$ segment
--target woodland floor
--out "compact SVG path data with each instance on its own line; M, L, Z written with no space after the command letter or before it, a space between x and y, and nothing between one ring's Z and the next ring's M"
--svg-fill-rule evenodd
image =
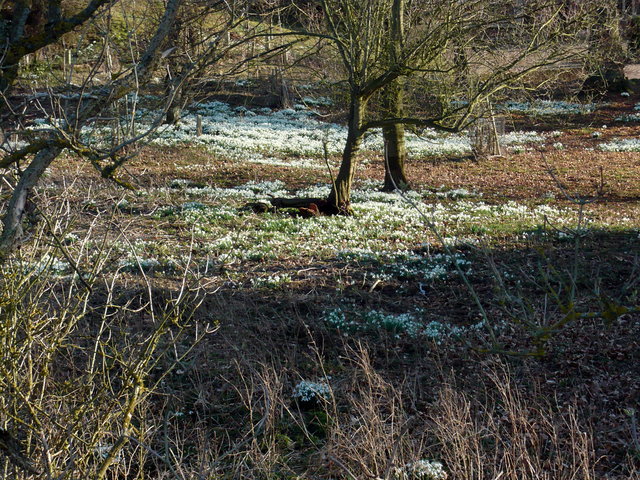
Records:
M449 384L481 401L494 387L487 373L497 364L508 369L521 394L535 408L576 409L582 427L592 433L598 478L628 478L630 463L640 469L640 453L627 408L640 412L640 315L622 315L608 323L603 318L575 320L550 337L543 356L526 356L536 348L531 329L522 328L524 317L540 326L562 317L563 299L554 304L549 292L563 296L572 285L577 289L576 306L582 312L600 311L607 301L638 305L640 254L640 152L602 152L596 145L615 138L637 138L640 124L615 122L621 112L629 112L640 99L640 91L628 97L613 96L593 114L545 118L513 117L513 126L520 130L559 131L552 141L562 143L562 150L545 143L523 152L481 159L451 156L410 159L407 173L416 190L435 193L461 189L481 195L481 202L498 206L512 200L524 205L568 209L575 215L573 226L583 215L590 228L566 241L552 221L522 232L516 227L484 227L489 238L483 243L456 247L473 264L474 275L469 277L493 323L506 326L499 331L500 344L517 355L492 355L487 333L461 341L439 342L386 332L347 334L330 327L322 318L332 308L375 310L398 314L419 309L425 320L443 320L464 327L479 321L479 311L460 278L452 274L441 281L425 284L401 276L375 277L384 260L350 261L324 253L327 247L319 238L318 253L283 251L262 258L216 263L198 278L207 298L196 314L200 321L220 322L220 330L202 343L168 401L171 409L192 412L182 420L185 433L206 427L215 432L232 429L234 418L241 423L234 389L234 363L272 366L294 378L317 378L323 375L317 356L323 360L325 372L339 384L351 367L344 355L345 345L366 342L374 367L386 380L411 392L407 407L411 413L429 410L443 385ZM126 167L126 176L147 194L130 194L98 178L87 165L71 157L55 166L47 180L49 207L60 206L54 190L71 185L64 195L74 216L73 231L82 232L98 217L110 219L96 227L116 239L120 229L130 241L155 242L158 256L163 244L203 263L209 256L206 235L192 240L192 229L174 217L158 215L161 208L191 200L187 194L168 185L176 178L211 187L230 188L252 182L281 180L290 191L329 182L326 171L244 163L212 156L201 148L150 146ZM152 269L146 272L159 292L168 292L178 287L180 276ZM359 179L382 181L382 160L374 154L359 170ZM256 214L241 213L237 219L225 218L231 232L261 221ZM144 288L141 276L132 271L122 286L123 299ZM413 252L443 250L425 229L425 238L413 240ZM505 289L527 302L525 306L502 301ZM500 289L492 265L500 272L511 272ZM443 223L445 237L459 225ZM114 205L126 197L128 206L114 210ZM287 281L279 283L270 280L286 274ZM294 244L301 233L294 231L290 238ZM426 199L424 208L428 211L433 200ZM194 164L199 168L180 168Z

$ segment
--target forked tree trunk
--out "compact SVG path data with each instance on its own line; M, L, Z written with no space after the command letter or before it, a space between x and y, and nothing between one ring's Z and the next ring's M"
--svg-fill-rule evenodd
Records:
M366 100L357 94L353 94L349 113L348 132L346 143L343 151L342 160L338 174L334 180L327 202L335 207L338 213L349 215L352 213L350 205L350 194L357 166L357 153L360 147L363 135L362 127L366 108Z
M392 191L396 189L404 190L410 187L405 170L405 164L407 156L405 140L405 129L403 124L395 124L383 128L383 133L385 149L385 177L383 191ZM404 116L404 99L403 84L400 79L396 79L395 81L388 85L383 93L384 97L385 109L391 117L400 118Z

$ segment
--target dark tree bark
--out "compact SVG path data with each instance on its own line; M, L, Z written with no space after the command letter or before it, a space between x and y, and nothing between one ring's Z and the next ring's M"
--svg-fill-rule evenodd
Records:
M9 202L6 213L3 219L3 230L0 239L0 260L2 257L2 253L10 251L16 245L18 241L23 235L22 221L26 211L27 202L32 191L44 172L58 156L63 148L54 145L51 145L39 151L21 176Z
M407 156L405 142L405 128L403 124L397 123L383 128L385 164L385 177L383 191L392 191L398 188L403 190L408 188L408 181L405 171L405 164ZM391 65L400 63L402 54L402 44L404 37L404 22L405 0L393 0L392 10L389 52ZM383 101L386 114L392 118L404 118L404 78L398 77L383 88Z
M357 154L361 144L364 132L362 128L364 122L367 100L357 92L353 92L350 107L347 139L343 152L341 164L338 174L334 180L327 202L334 207L337 212L347 215L351 214L350 197L351 190L357 167Z
M0 57L0 92L5 94L17 79L19 68L19 64L22 58L58 41L63 35L84 24L93 17L100 8L112 2L112 0L93 0L82 10L69 18L62 18L60 14L60 0L49 0L47 12L46 28L36 30L28 33L26 29L27 20L31 11L31 3L23 0L16 0L10 8L10 15L4 16L0 19L0 32L6 33L0 37L0 49L3 53Z
M383 191L392 191L396 189L404 190L409 188L409 182L405 170L405 165L407 156L405 140L405 127L400 122L383 128L383 133L385 149L384 153L385 157L385 175ZM384 97L385 109L388 115L393 118L400 118L404 117L404 86L401 79L397 79L388 85L383 93Z

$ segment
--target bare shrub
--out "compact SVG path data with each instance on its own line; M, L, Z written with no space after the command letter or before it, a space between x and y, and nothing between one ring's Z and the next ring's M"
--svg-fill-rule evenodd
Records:
M435 434L441 444L441 452L444 463L454 478L463 478L467 480L495 479L510 480L592 480L596 478L593 469L595 461L591 434L579 424L575 410L570 407L557 412L548 404L542 403L537 405L524 398L514 383L507 368L499 364L488 373L495 394L489 402L483 403L471 398L451 385L446 386L441 390L434 418Z
M328 460L336 465L347 478L394 478L398 471L395 469L421 458L422 442L422 435L410 431L416 424L403 408L403 398L400 390L386 381L375 371L366 348L362 344L354 349L348 349L347 356L353 363L353 373L343 391L345 404L339 406L333 397L333 420L327 441L327 452Z
M107 277L98 270L75 271L64 277L57 272L69 266L57 258L61 250L47 245L44 234L55 235L64 224L48 224L52 231L43 230L30 249L0 266L0 438L0 474L2 478L92 479L115 478L142 478L144 466L156 431L155 426L149 423L150 399L175 364L183 359L204 334L186 335L192 312L198 305L197 296L184 287L168 300L157 301L148 282L145 294L128 296L123 301L121 276L118 272ZM87 238L75 248L79 256L88 255ZM104 265L104 251L91 259L94 267ZM73 258L66 252L66 258L77 265L80 257Z

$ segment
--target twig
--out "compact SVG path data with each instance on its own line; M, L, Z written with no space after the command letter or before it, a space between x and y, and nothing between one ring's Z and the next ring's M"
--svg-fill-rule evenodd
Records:
M334 456L329 454L327 457L328 458L333 462L343 469L352 480L358 480L358 479L349 469L344 463Z
M38 206L34 204L36 210L41 216L44 220L51 235L57 247L65 258L66 260L77 275L80 281L88 292L92 292L92 287L84 278L82 273L79 268L77 264L73 259L58 236L55 232L53 227L48 217L42 211Z
M413 200L410 199L397 185L392 176L391 179L395 192L407 203L415 209L423 220L426 225L436 237L441 244L446 253L454 258L453 264L457 272L460 276L471 295L479 310L485 324L489 332L494 348L496 348L498 343L495 331L489 320L488 315L482 303L478 294L465 273L455 259L454 253L445 241L437 227L424 213ZM385 163L388 170L389 162L388 155L385 154Z

